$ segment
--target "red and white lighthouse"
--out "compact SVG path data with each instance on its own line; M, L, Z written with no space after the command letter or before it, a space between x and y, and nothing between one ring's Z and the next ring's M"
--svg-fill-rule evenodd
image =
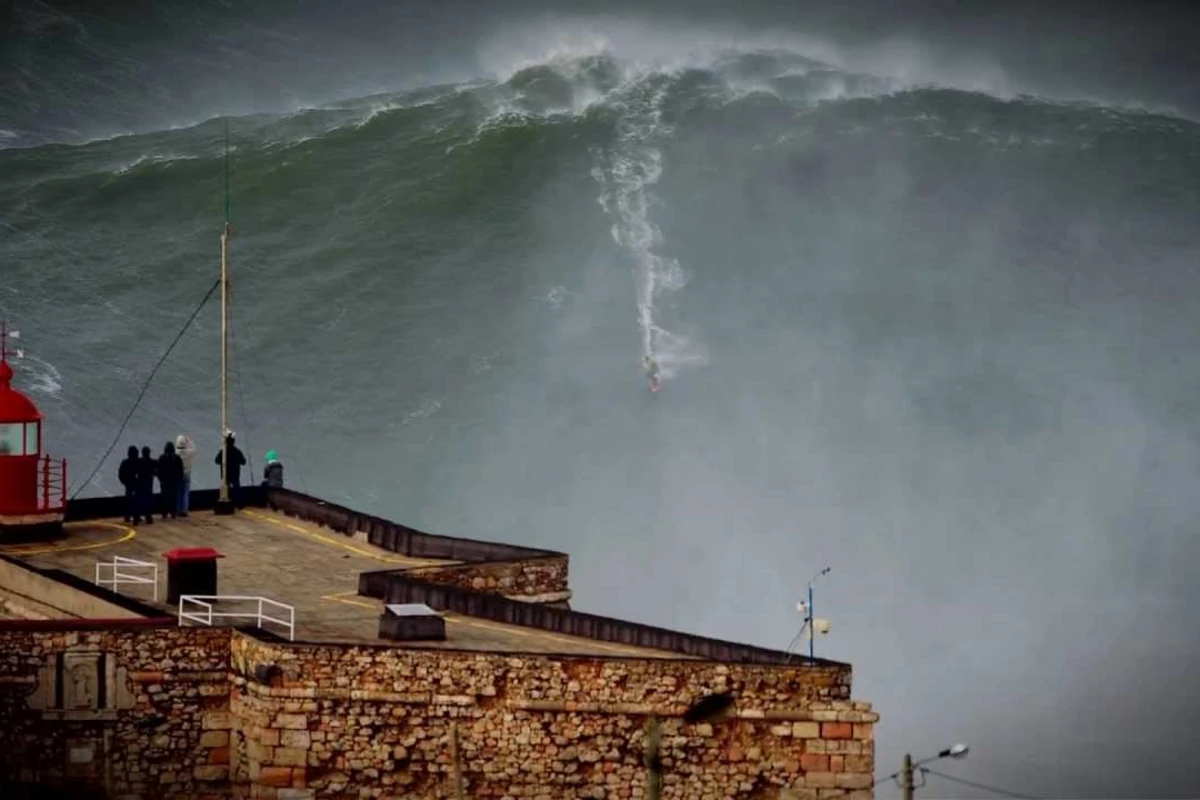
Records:
M0 323L0 541L25 538L32 534L56 532L60 530L66 503L66 460L55 461L42 452L42 415L31 399L11 386L14 372L7 359L12 353L8 350L9 332L6 324Z

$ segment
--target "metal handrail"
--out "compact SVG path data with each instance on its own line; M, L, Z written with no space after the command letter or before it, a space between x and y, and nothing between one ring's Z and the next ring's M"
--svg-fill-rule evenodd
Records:
M212 626L217 618L230 619L254 619L258 628L262 628L265 621L287 627L289 641L294 641L295 623L295 607L261 596L207 595L181 595L179 599L178 619L181 626L185 620L208 626ZM245 602L252 601L257 603L256 612L239 612L215 611L213 604L217 602ZM264 610L264 605L269 605L287 611L287 620L267 615ZM202 611L198 612L185 611L185 602L201 607Z
M57 461L47 455L43 455L38 458L39 486L39 511L55 511L65 508L67 499L66 460L62 459Z
M111 584L114 592L119 591L118 586L122 583L145 585L152 585L153 594L152 599L156 602L158 598L158 564L119 556L113 556L111 562L96 562L95 569L95 584L99 586ZM121 568L148 569L152 572L150 577L120 572ZM111 578L105 578L101 576L102 569L109 569L113 572Z

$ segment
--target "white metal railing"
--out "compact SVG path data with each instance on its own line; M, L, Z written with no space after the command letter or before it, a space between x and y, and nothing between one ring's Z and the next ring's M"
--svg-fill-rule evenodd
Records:
M196 595L180 595L178 609L179 624L183 625L185 620L208 626L221 619L253 619L260 629L266 621L287 627L289 641L294 641L295 621L295 612L294 607L260 596L243 596L221 595L212 596ZM213 604L217 602L228 603L248 602L257 603L256 611L216 611ZM264 612L264 606L281 609L286 613L286 619L270 616Z
M100 586L111 585L114 592L119 591L119 584L152 585L153 601L158 601L158 564L114 555L111 562L97 562L95 566L95 584ZM133 574L137 571L149 572L148 576L144 574ZM105 570L111 571L108 577L104 575Z

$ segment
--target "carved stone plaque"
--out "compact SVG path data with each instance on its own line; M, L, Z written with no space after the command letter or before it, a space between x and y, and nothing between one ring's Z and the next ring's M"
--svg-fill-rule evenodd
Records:
M115 720L118 711L134 708L136 700L132 693L126 669L117 666L115 654L91 650L69 650L52 656L49 662L39 670L35 688L27 699L28 707L42 711L43 718L69 720Z
M69 739L65 742L66 746L66 767L65 774L68 779L92 782L100 777L104 759L103 746L100 740L95 738L86 739Z
M84 743L72 742L68 749L68 759L70 764L77 765L91 764L95 757L95 744L90 742Z
M64 656L62 709L67 710L90 711L99 710L99 672L100 652L86 652L80 653L66 652Z

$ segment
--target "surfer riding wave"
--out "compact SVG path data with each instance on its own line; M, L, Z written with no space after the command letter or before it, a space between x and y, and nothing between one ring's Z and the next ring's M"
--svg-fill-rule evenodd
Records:
M649 355L643 356L643 367L649 381L651 391L657 392L661 387L660 371L659 366L655 360Z

